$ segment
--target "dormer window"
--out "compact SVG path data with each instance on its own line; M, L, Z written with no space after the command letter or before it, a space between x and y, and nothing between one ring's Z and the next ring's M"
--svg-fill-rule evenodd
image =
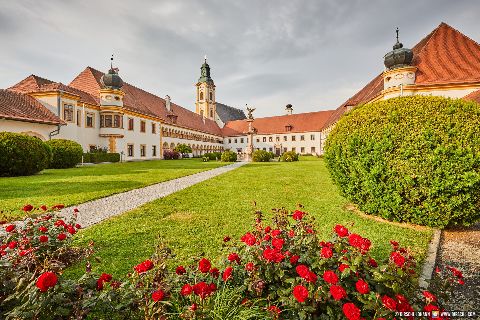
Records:
M285 126L286 131L289 132L292 130L292 125L289 124Z

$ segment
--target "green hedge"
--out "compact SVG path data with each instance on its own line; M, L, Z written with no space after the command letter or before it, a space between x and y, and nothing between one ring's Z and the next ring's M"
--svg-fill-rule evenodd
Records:
M263 150L257 150L253 152L252 157L252 161L255 162L269 162L273 157L273 153L268 152Z
M235 152L228 150L226 151L224 151L221 155L221 161L224 162L233 162L237 161L237 154Z
M65 139L54 139L46 142L46 144L50 146L52 151L52 160L48 168L72 168L77 164L81 162L81 158L83 153L83 149L80 144L74 141Z
M390 99L361 106L342 117L328 137L325 149L325 159L331 175L345 197L357 204L364 212L377 215L390 220L402 221L442 228L451 225L462 224L469 225L480 219L480 105L475 103L438 97L415 96Z
M0 132L0 176L13 176L32 175L48 167L51 160L52 154L50 147L48 146L39 139L35 137L31 137L26 135L8 132Z
M209 160L220 160L222 156L222 153L220 152L214 152L210 153L206 153L202 156L205 157L209 158Z
M296 152L292 151L289 151L282 154L279 160L282 161L286 162L290 162L299 161L299 156Z
M88 163L92 163L111 162L119 162L120 160L120 154L118 153L107 153L100 152L96 153L84 153L83 156L83 162Z

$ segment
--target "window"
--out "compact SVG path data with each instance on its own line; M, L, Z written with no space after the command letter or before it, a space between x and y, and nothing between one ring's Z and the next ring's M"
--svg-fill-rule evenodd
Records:
M140 122L140 132L144 132L142 133L146 132L146 122L142 120Z
M302 154L305 153L305 148L303 147L301 147L301 152Z
M263 137L263 142L266 142L266 137Z
M156 150L156 145L153 145L152 148L152 156L155 157L156 157L157 149Z
M85 118L85 126L88 128L93 128L94 126L94 118L95 114L93 113L87 112Z
M97 146L95 145L89 145L89 151L91 152L95 152L97 150Z
M273 137L269 137L269 142L273 142Z
M315 140L315 135L313 134L311 135L310 136L310 140Z
M203 100L204 94L203 96L203 92L200 92L200 100Z
M127 144L127 154L129 157L133 157L134 155L134 145L132 144Z
M287 152L287 148L285 146L283 149L283 152Z
M210 110L210 118L213 118L213 110Z
M141 157L145 157L146 155L146 145L140 145L140 155Z
M266 151L266 147L265 148L264 146L263 151Z
M73 105L68 104L64 104L63 106L64 110L64 120L69 122L73 122L74 120L74 109Z
M123 126L122 122L123 118L122 116L118 115L114 115L114 120L113 127L118 128L122 128Z
M128 130L133 131L134 129L134 119L132 118L128 118Z
M294 147L292 147L292 152L296 152L296 148Z
M228 143L231 144L231 139L228 139Z
M291 141L296 141L296 137L297 136L293 135L292 134Z
M278 136L276 136L276 142L279 142L280 141L280 137Z
M304 141L305 139L304 135L301 135L300 137L300 141Z
M316 151L315 152L315 147L311 147L311 152L313 155Z
M152 134L156 134L156 124L154 123L152 123Z
M242 143L244 143L244 138L241 138L240 141Z
M269 152L272 152L273 150L273 148L271 147L269 147Z
M209 94L210 100L213 100L213 95L211 91Z
M256 140L257 143L261 141L260 140L258 137Z
M236 142L238 141L235 137L234 142L234 143L238 143Z
M242 153L242 148L237 148L237 153Z
M287 136L284 136L284 141L287 141Z
M104 114L100 115L100 127L112 128L122 128L122 117L119 115L107 114Z
M292 128L292 126L290 125L286 125L285 127L287 132L290 132Z
M81 111L79 110L77 110L77 118L76 120L77 126L81 126Z

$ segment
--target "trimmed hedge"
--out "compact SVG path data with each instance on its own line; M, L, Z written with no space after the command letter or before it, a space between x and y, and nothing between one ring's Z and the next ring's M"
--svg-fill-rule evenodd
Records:
M0 132L0 176L16 176L31 175L41 171L46 168L47 168L51 160L52 152L49 146L44 143L38 138L16 133L6 132Z
M345 197L357 204L362 211L391 220L409 222L440 228L458 224L469 225L480 219L480 105L475 103L438 97L414 96L390 99L361 106L342 117L328 137L325 149L325 158L332 177Z
M286 151L288 152L283 153L279 159L280 161L289 162L299 161L299 156L296 152L292 151Z
M55 168L59 169L64 168L70 168L75 167L75 165L81 162L81 158L83 154L83 150L82 146L78 143L74 141L65 139L55 139L44 142L51 147L52 153L52 159L49 168Z
M226 151L224 151L221 155L221 161L224 162L236 162L237 160L237 154L235 152L228 150Z
M120 160L120 154L118 153L110 153L98 152L94 152L92 153L84 153L83 156L83 162L88 163L92 163L111 162L119 162Z
M273 158L272 153L262 150L257 150L253 152L252 157L252 161L255 162L268 162Z

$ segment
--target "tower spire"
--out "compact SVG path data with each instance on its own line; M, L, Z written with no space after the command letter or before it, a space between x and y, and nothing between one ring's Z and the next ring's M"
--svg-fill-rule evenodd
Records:
M113 52L110 59L111 61L111 69L113 69L113 63L114 55Z
M399 29L397 26L396 31L396 38L398 44L399 42Z

